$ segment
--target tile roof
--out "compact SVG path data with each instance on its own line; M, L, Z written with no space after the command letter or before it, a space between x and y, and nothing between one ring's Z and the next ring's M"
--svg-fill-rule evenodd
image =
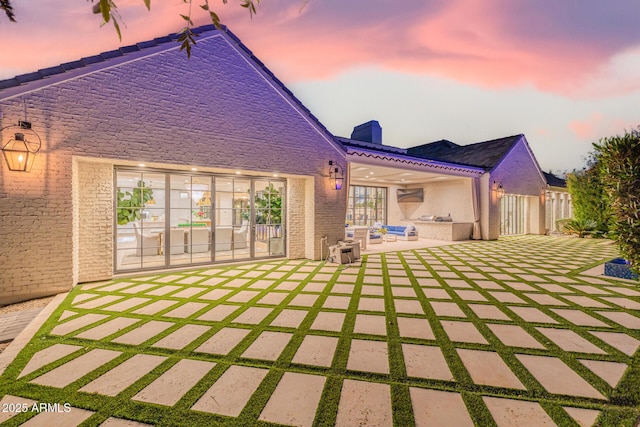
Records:
M491 170L498 164L511 149L524 135L521 134L462 146L446 140L442 140L414 147L407 149L407 154L416 157L484 168L486 170Z
M43 69L4 80L0 80L0 90L19 86L22 84L60 74L90 65L107 61L113 58L120 57L129 53L137 52L152 47L178 40L178 35L174 33L166 36L160 37L133 45L122 47L118 49L83 58L82 59ZM216 29L214 25L208 25L199 27L193 29L194 33L198 34Z
M545 178L547 183L549 186L558 187L566 187L566 180L559 177L551 173L543 172Z

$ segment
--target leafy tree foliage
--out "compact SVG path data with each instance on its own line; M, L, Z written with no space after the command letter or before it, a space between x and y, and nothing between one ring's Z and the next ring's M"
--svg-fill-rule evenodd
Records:
M92 9L93 13L102 15L103 21L102 25L112 22L117 35L121 39L120 23L122 19L117 10L117 5L115 0L91 0L93 4ZM193 0L182 0L188 7L188 14L180 14L181 19L185 21L185 25L179 33L178 41L181 45L181 50L185 50L187 57L190 57L192 46L196 44L196 35L192 30L194 25L192 19L191 20ZM217 28L221 28L221 22L219 17L211 8L208 0L202 0L203 2L199 7L207 12L211 21ZM0 0L0 10L4 10L7 17L11 22L17 22L10 0ZM248 10L251 17L256 14L260 0L240 0L240 6ZM151 0L141 0L149 11L151 7ZM223 4L227 4L229 0L221 0Z
M620 251L625 258L630 261L632 267L636 272L640 272L640 126L638 129L627 132L623 135L601 139L598 144L594 144L601 174L601 179L611 207L612 217L612 228L617 240Z
M584 170L577 171L567 174L567 186L572 198L573 210L574 217L580 224L595 223L594 231L604 235L609 229L609 222L610 214L609 205L604 188L603 184L600 178L599 165L596 158L592 157L589 162L589 167Z

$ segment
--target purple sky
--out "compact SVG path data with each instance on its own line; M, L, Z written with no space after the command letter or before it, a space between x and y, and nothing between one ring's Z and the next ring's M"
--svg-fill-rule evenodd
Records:
M383 143L398 146L410 146L444 138L463 144L524 133L544 170L562 170L582 167L582 158L598 138L623 132L640 124L640 9L638 0L597 1L593 0L562 0L554 2L519 0L263 0L254 20L232 0L225 7L220 0L209 0L229 27L274 72L335 135L349 136L353 126L373 118L383 126ZM152 0L152 13L145 10L142 0L117 0L124 23L122 43L111 26L100 27L100 17L91 13L92 2L47 0L13 0L18 21L17 25L0 18L0 80L177 31L183 25L178 15L188 10L181 0ZM193 5L196 24L208 23L198 0Z

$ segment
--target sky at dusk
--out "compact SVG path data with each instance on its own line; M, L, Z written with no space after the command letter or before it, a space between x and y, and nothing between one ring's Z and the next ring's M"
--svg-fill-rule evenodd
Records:
M583 167L583 158L599 138L622 133L640 124L640 3L636 0L559 0L551 2L524 0L263 0L254 19L234 0L224 6L221 0L208 0L227 25L335 136L349 136L353 126L375 118L383 127L383 143L404 148L446 138L460 145L517 134L525 134L543 170L563 171ZM182 0L151 0L151 12L147 12L142 0L116 0L123 21L121 42L110 24L100 28L101 18L91 13L92 2L83 0L11 0L19 23L13 24L0 15L0 80L179 31L184 23L178 15L189 10ZM195 25L208 24L206 13L198 7L205 0L192 0Z

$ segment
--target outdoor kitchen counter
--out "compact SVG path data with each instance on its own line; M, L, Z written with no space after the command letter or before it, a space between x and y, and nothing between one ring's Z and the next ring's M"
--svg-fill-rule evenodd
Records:
M414 224L418 231L418 237L428 239L452 241L469 240L473 230L473 223L469 222L441 222L431 221L409 220L403 220L399 222L402 225L407 225Z

